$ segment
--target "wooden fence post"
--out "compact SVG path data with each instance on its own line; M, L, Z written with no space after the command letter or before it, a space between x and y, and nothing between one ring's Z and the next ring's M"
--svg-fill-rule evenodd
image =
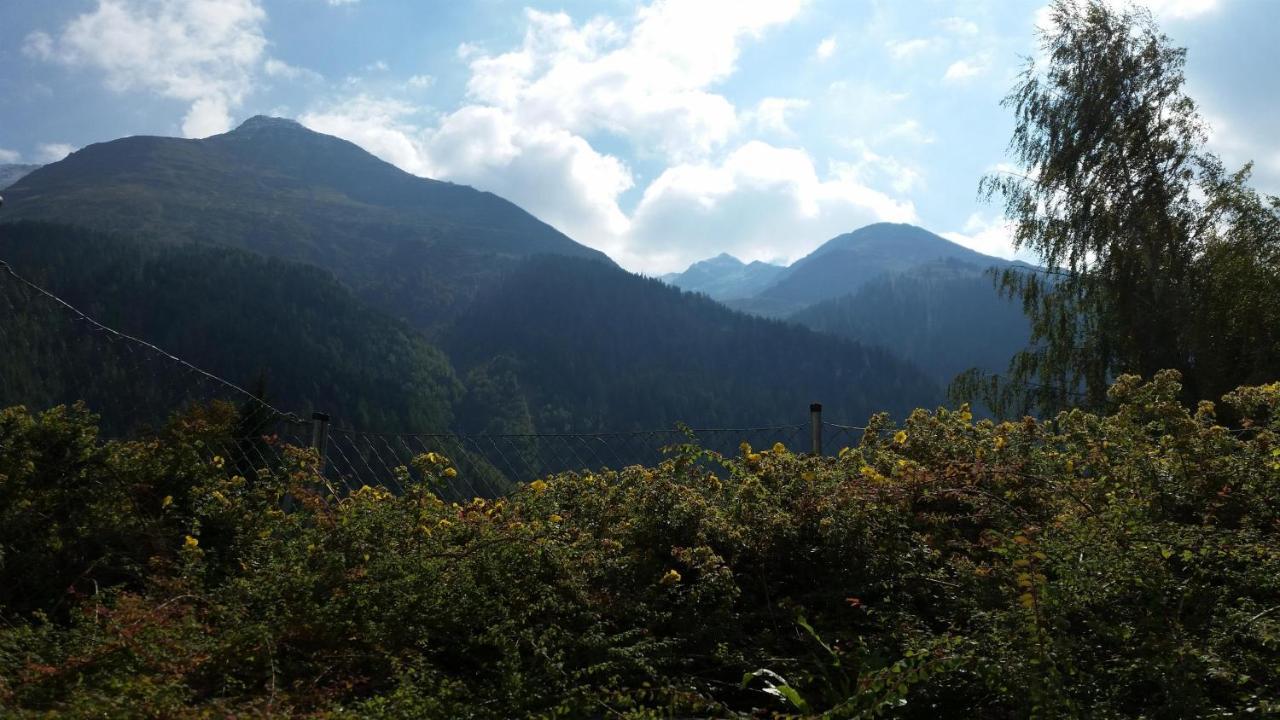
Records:
M811 451L816 456L822 456L822 404L813 402L810 406L811 432Z
M328 434L329 414L317 411L312 413L312 431L311 446L317 453L319 460L319 469L322 476L325 471Z

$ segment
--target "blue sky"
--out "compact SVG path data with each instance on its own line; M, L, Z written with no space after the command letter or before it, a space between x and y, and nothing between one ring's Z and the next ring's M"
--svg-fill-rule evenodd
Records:
M255 113L291 116L315 129L344 137L410 172L493 190L636 272L663 273L726 250L746 260L793 261L829 238L876 220L912 221L986 253L1011 255L1001 216L975 196L979 177L1002 163L1013 120L999 104L1026 58L1036 53L1034 29L1043 16L1043 0L860 2L849 0L708 0L629 2L326 0L0 0L0 162L47 162L90 143L138 133L198 137L225 131ZM1231 164L1256 161L1255 185L1280 194L1280 52L1273 38L1280 27L1280 3L1269 0L1145 0L1173 41L1188 48L1188 88L1213 128L1211 146Z

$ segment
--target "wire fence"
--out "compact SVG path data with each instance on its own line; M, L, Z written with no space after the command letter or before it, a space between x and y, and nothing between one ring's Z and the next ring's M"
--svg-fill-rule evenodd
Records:
M249 477L281 467L287 447L311 447L321 456L324 475L340 488L383 485L399 493L413 477L413 459L433 452L448 459L456 474L440 492L450 500L500 496L519 483L566 471L594 471L660 463L668 448L689 443L726 455L736 454L744 441L757 449L780 444L801 452L859 444L864 428L823 422L813 414L802 423L761 427L660 429L634 432L566 433L504 435L440 433L377 434L341 427L318 412L307 418L275 407L255 394L137 337L115 330L22 276L0 260L0 407L23 405L35 410L83 401L99 418L100 431L105 438L143 437L158 432L170 418L202 413L218 402L234 419L232 432L205 445L207 455L230 472Z

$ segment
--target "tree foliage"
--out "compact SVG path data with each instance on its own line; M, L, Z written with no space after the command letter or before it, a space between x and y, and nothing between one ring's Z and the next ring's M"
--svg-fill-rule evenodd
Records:
M994 404L1016 412L1017 406L1059 407L1077 402L1101 407L1109 383L1120 373L1152 374L1167 367L1182 372L1188 399L1218 394L1241 382L1269 380L1280 371L1280 322L1275 298L1280 295L1280 206L1275 198L1262 198L1248 186L1249 168L1229 174L1216 156L1205 150L1206 128L1184 88L1185 51L1172 45L1144 9L1117 10L1100 0L1060 0L1053 5L1049 27L1042 32L1041 61L1032 60L1006 102L1017 120L1010 147L1020 171L994 174L983 179L982 192L1002 199L1005 213L1014 225L1014 245L1036 252L1044 269L1041 273L1011 267L1000 275L1003 290L1019 298L1032 321L1032 346L1012 361L1007 384L960 383L961 393L983 387Z

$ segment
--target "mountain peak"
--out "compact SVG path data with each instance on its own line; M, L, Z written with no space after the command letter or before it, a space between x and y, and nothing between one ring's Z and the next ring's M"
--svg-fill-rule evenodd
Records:
M292 119L262 115L256 115L246 120L231 132L235 134L250 133L266 130L279 129L304 129L303 125Z

